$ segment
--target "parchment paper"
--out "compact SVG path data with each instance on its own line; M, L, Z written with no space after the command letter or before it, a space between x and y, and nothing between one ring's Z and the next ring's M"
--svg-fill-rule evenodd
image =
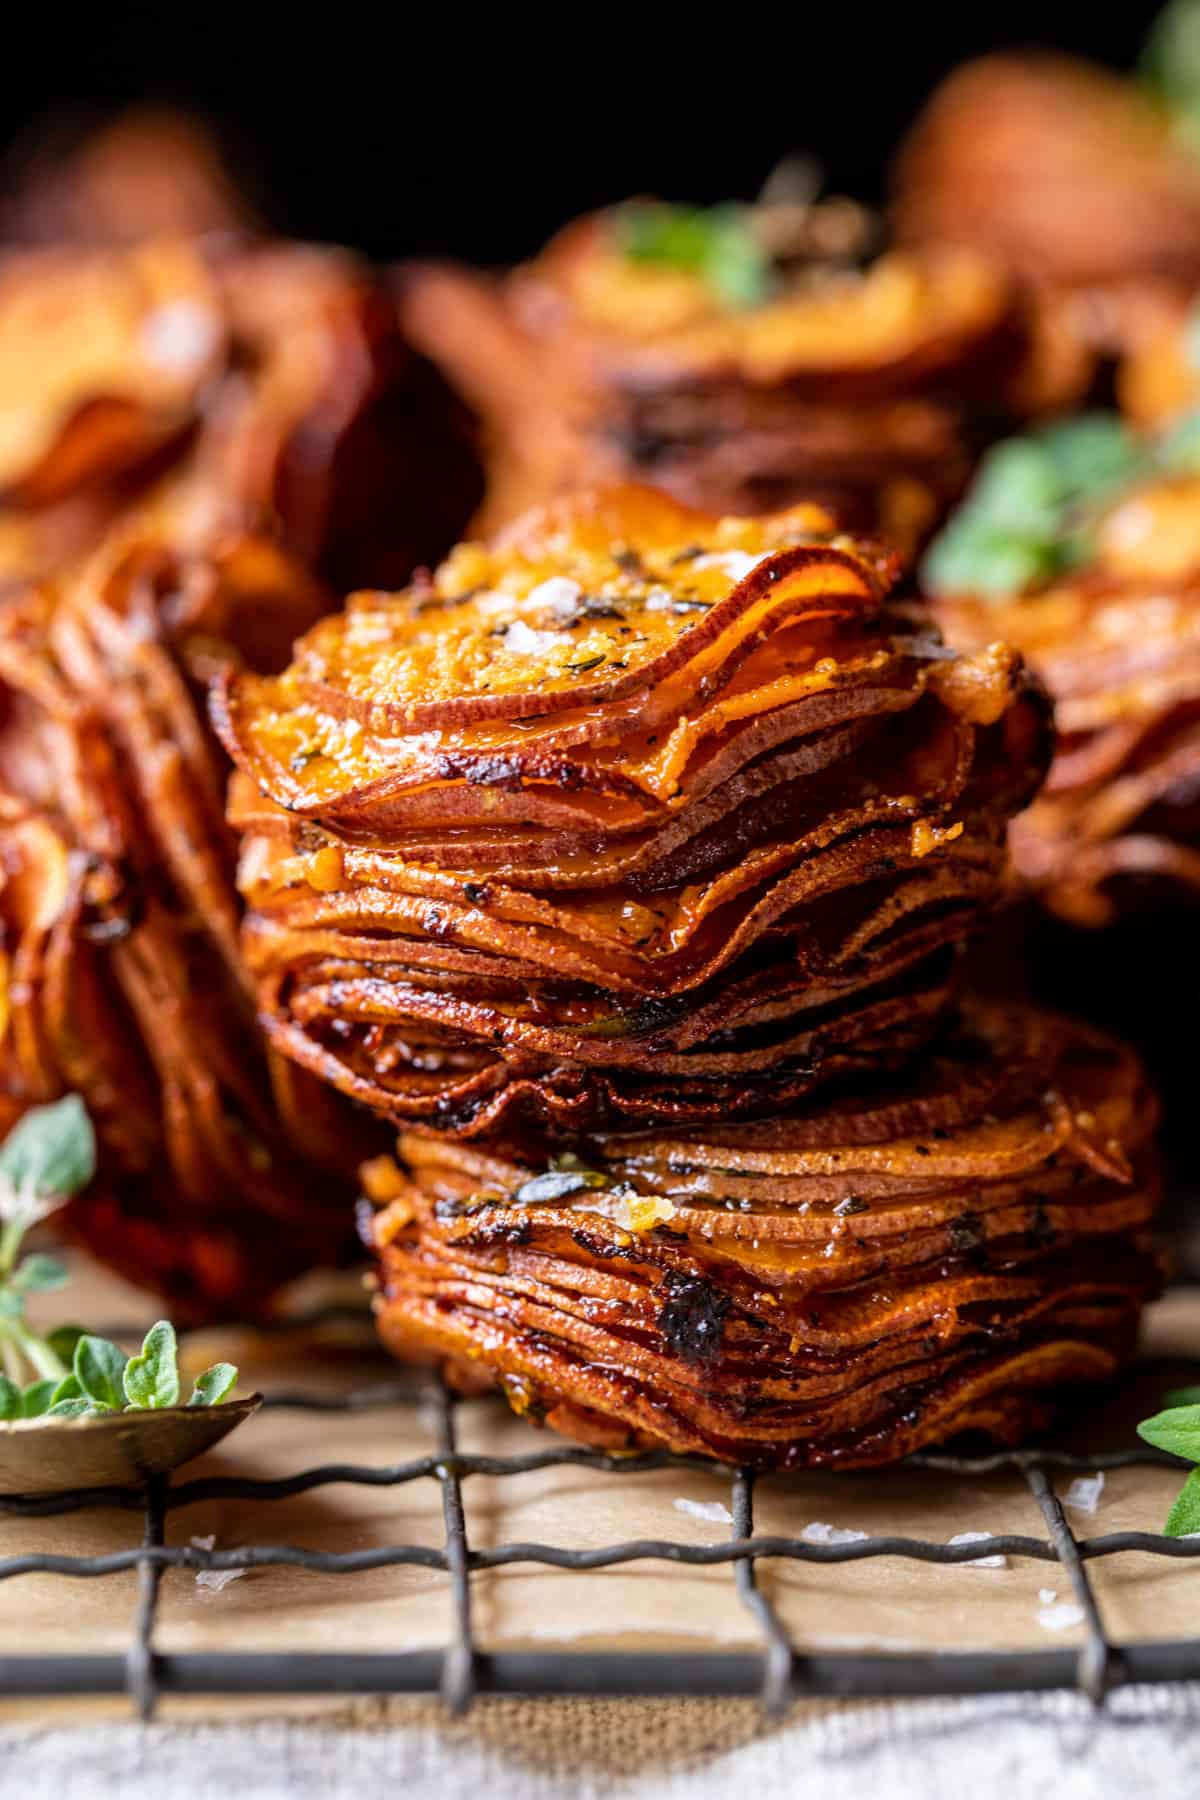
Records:
M1046 1608L1072 1600L1067 1582L1052 1565L1013 1558L1005 1569L927 1566L894 1558L833 1566L761 1563L760 1578L800 1647L967 1648L1069 1645L1080 1640L1077 1627L1049 1628ZM250 1571L215 1592L189 1572L169 1572L163 1584L155 1644L165 1651L352 1648L381 1651L442 1645L448 1630L447 1579L440 1571L403 1568L334 1577L281 1568ZM732 1569L643 1564L618 1570L569 1573L528 1565L483 1572L473 1578L476 1635L483 1648L742 1648L757 1644L754 1625L735 1597ZM479 1549L512 1538L579 1547L649 1536L709 1543L729 1535L730 1524L676 1506L680 1498L718 1509L730 1500L726 1476L680 1470L614 1477L570 1467L505 1478L472 1477L464 1484L469 1540ZM1045 1534L1036 1506L1020 1480L1006 1475L972 1480L903 1470L854 1475L765 1478L757 1485L755 1531L796 1535L810 1524L947 1539L965 1530ZM255 1542L349 1550L396 1542L441 1545L441 1498L434 1479L381 1490L338 1485L284 1501L206 1503L171 1512L169 1542L213 1536L219 1549ZM265 1410L178 1478L217 1474L276 1477L320 1462L389 1464L433 1449L433 1422L413 1406L345 1415ZM0 1583L0 1651L118 1650L127 1643L136 1598L133 1574L87 1581L33 1575ZM375 1351L367 1331L351 1324L322 1336L206 1332L185 1341L185 1360L197 1367L219 1354L240 1363L245 1385L265 1389L356 1386L394 1379L395 1367ZM1109 1632L1124 1640L1192 1635L1200 1628L1200 1565L1131 1554L1090 1564ZM1196 1374L1171 1360L1200 1347L1200 1289L1177 1290L1155 1308L1145 1338L1148 1361L1118 1395L1104 1397L1059 1442L1096 1448L1133 1442L1133 1422L1155 1407L1164 1389ZM98 1554L138 1542L138 1515L110 1511L38 1520L0 1516L2 1550ZM1069 1514L1078 1536L1160 1527L1180 1477L1168 1469L1110 1471L1094 1512ZM491 1400L464 1402L458 1418L462 1449L506 1453L544 1445L547 1438ZM155 1304L93 1271L83 1271L70 1293L70 1311L109 1326L154 1317ZM207 1717L238 1710L235 1703L204 1701ZM257 1701L259 1715L288 1704Z

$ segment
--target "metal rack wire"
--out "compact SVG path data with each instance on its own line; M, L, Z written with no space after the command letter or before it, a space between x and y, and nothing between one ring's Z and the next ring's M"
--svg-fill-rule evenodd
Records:
M1098 1705L1114 1685L1200 1677L1200 1639L1119 1644L1107 1635L1087 1568L1092 1560L1138 1551L1169 1558L1200 1558L1200 1541L1130 1530L1079 1540L1053 1491L1052 1472L1094 1472L1137 1464L1175 1465L1174 1459L1145 1447L1089 1457L1042 1449L966 1457L936 1453L912 1458L911 1464L964 1482L1010 1469L1023 1477L1044 1521L1046 1537L1006 1534L954 1544L903 1536L871 1536L851 1542L815 1543L802 1538L754 1535L754 1474L730 1469L732 1530L728 1541L707 1545L649 1538L584 1550L535 1542L512 1542L481 1550L471 1544L465 1491L474 1475L513 1477L559 1466L581 1466L606 1479L666 1467L713 1470L711 1464L662 1452L620 1457L552 1441L517 1456L466 1454L457 1447L455 1399L445 1388L401 1382L343 1394L277 1393L266 1404L321 1412L433 1405L437 1445L427 1455L388 1467L332 1463L273 1480L215 1477L0 1500L0 1512L26 1518L115 1506L142 1515L141 1543L103 1556L20 1554L0 1558L0 1581L37 1573L68 1579L98 1579L135 1568L139 1583L131 1637L124 1654L0 1655L0 1692L13 1696L128 1694L139 1716L149 1719L161 1694L440 1694L449 1712L463 1713L478 1694L589 1695L757 1695L772 1715L800 1696L850 1697L952 1694L1075 1687ZM796 1647L757 1578L758 1565L770 1558L836 1564L886 1556L945 1566L996 1554L1057 1564L1083 1613L1085 1636L1079 1649L978 1652L812 1652ZM239 1570L284 1564L327 1576L404 1564L442 1570L450 1583L452 1632L442 1651L163 1653L153 1643L160 1585L165 1570ZM486 1653L472 1631L472 1577L477 1571L524 1563L581 1572L646 1562L730 1566L739 1601L755 1622L762 1647L758 1651L698 1653L551 1651ZM270 1501L340 1484L393 1488L428 1480L441 1487L443 1546L392 1544L359 1551L325 1552L266 1542L224 1551L165 1545L167 1514L207 1499Z

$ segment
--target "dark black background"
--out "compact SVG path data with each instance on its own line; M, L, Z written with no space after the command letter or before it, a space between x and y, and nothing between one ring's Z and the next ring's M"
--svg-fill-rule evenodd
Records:
M626 9L489 10L482 18L455 5L413 10L328 1L311 11L261 6L103 5L84 10L20 8L28 42L6 49L0 66L0 140L10 145L46 115L164 98L201 109L231 137L280 228L300 236L348 241L383 257L415 252L447 252L501 262L531 251L570 213L639 191L698 201L751 196L777 157L796 147L819 153L833 187L875 199L881 190L888 152L930 89L952 64L988 48L1041 43L1128 66L1157 8L1127 0L1108 7L1056 4L868 7L823 0L820 8Z

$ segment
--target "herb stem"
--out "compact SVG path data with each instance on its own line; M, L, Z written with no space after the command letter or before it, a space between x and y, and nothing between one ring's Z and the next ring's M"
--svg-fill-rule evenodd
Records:
M3 1366L3 1372L7 1378L18 1386L22 1385L23 1370L19 1351L10 1333L8 1320L0 1321L0 1360Z
M7 1322L9 1331L40 1379L62 1380L68 1372L68 1367L53 1349L50 1344L31 1329L23 1319L13 1319Z
M0 1229L0 1279L6 1278L12 1272L28 1223L28 1218L24 1210L18 1207L12 1216L6 1219Z

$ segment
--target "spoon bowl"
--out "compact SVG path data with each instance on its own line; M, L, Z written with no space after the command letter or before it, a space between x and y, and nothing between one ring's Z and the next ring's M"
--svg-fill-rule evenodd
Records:
M115 1413L92 1418L20 1420L0 1423L0 1496L34 1497L96 1487L139 1486L150 1477L168 1473L213 1447L262 1405L261 1394L208 1407L181 1407Z

